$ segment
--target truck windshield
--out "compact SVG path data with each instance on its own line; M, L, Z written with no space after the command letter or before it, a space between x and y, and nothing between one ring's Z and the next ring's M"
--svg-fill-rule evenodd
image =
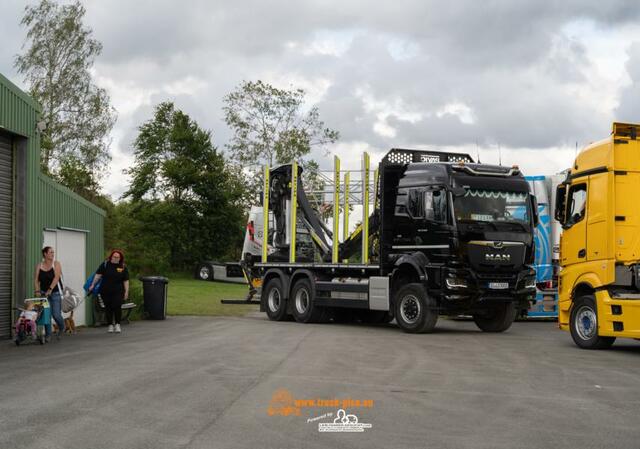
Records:
M530 225L531 221L528 194L523 192L476 189L468 189L464 196L455 198L454 203L455 216L457 221L468 222L486 222L490 223L507 222L520 225Z

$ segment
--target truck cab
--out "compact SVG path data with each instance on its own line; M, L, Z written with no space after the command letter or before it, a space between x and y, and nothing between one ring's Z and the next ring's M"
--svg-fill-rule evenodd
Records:
M637 139L640 125L619 123L614 123L611 135L607 139L591 144L579 153L564 182L557 187L555 217L563 226L560 248L559 305L559 328L570 331L575 344L584 349L597 349L610 347L617 337L640 338L640 203L636 197L640 189L640 146Z
M407 282L424 282L430 295L436 302L441 315L471 314L483 330L502 331L510 326L518 310L526 309L535 296L536 277L533 265L535 253L533 235L537 220L537 205L528 183L517 167L495 166L464 161L412 162L419 159L420 152L407 164L392 163L394 151L407 153L411 150L394 150L381 162L380 215L380 257L382 272L391 276L392 292Z

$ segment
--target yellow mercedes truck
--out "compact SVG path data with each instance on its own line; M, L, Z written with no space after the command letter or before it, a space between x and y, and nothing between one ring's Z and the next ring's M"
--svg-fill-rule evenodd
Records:
M610 347L617 337L640 338L640 144L638 140L640 125L614 122L610 137L590 145L579 153L564 182L557 187L555 217L563 226L560 247L559 306L559 327L564 330L569 330L575 343L583 349L601 349Z

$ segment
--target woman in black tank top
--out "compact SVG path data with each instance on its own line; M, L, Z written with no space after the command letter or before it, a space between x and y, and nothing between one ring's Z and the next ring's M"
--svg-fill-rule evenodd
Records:
M61 264L54 259L55 254L53 249L48 246L42 249L43 261L36 266L34 279L35 291L36 296L44 296L48 298L50 305L52 316L58 326L58 336L62 335L64 328L64 321L61 311L62 291L61 275L62 273ZM51 335L51 323L45 323L45 329L46 339L49 340Z
M38 272L38 276L39 292L45 292L50 289L53 284L55 277L55 269L53 266L49 271L44 271L44 267L40 264Z

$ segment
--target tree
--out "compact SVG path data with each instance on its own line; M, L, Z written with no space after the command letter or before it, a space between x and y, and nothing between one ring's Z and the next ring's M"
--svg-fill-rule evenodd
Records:
M250 190L256 200L259 195L261 174L260 169L263 164L286 163L298 160L309 154L313 147L322 147L338 140L339 132L326 127L320 119L318 107L313 107L306 112L303 110L305 93L303 89L281 90L259 80L255 82L244 82L234 91L224 97L224 107L225 121L234 134L227 146L233 159L250 170ZM307 168L308 175L312 173L314 166L310 164Z
M110 157L108 149L110 133L116 120L116 115L107 92L93 83L90 70L102 49L101 43L92 38L92 30L82 24L86 9L78 2L61 6L50 0L42 0L38 5L27 6L21 22L28 30L23 47L24 53L15 57L15 67L24 77L31 95L42 107L42 117L47 126L41 137L41 168L78 193L85 194L87 190L94 192L98 191L100 177L106 170Z
M128 212L140 222L133 225L138 229L137 236L143 236L141 241L152 241L146 251L161 254L163 245L168 249L170 266L174 269L188 268L198 261L208 258L225 256L242 241L244 220L243 202L244 186L234 170L212 144L210 132L201 129L196 122L168 101L156 106L153 118L139 127L139 133L134 142L135 163L127 172L132 178L131 186L124 196L133 200ZM149 234L153 234L155 241L150 240Z

